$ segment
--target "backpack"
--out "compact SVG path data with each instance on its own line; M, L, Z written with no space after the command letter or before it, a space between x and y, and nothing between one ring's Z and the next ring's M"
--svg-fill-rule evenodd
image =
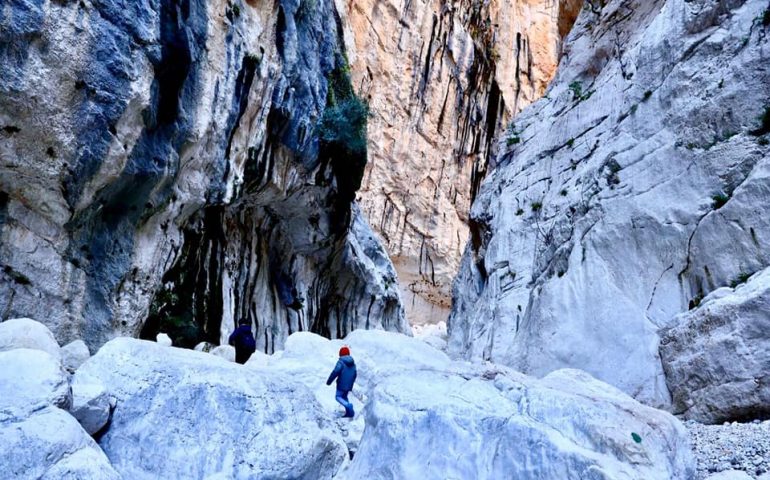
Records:
M241 350L246 351L253 354L256 350L256 343L253 334L249 331L248 333L244 333L241 335L239 335L235 346L237 350Z

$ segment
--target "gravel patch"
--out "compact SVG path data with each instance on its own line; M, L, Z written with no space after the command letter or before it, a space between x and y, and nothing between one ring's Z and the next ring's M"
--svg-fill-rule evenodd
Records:
M715 473L730 470L736 470L743 471L753 478L758 478L770 473L770 420L762 421L756 420L750 423L729 422L722 425L706 425L691 421L684 422L690 434L697 463L697 469L696 480L702 480Z

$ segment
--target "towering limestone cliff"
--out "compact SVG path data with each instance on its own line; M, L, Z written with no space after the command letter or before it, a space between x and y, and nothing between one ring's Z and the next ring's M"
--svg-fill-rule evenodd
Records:
M11 0L0 6L0 310L3 319L29 315L48 324L62 343L81 336L94 348L115 335L151 335L158 329L172 329L178 343L190 346L201 339L215 342L241 318L254 323L260 349L270 352L294 331L310 330L332 337L342 336L356 327L406 330L393 267L353 202L365 166L366 111L351 89L338 15L332 1L286 0L276 2L183 0L81 1Z
M447 0L417 1L343 0L346 30L355 87L370 101L370 158L360 196L363 211L374 229L380 234L396 267L409 320L415 323L447 320L451 282L456 273L468 234L468 212L493 151L493 139L500 134L512 115L541 96L555 72L562 38L566 35L580 10L581 0L494 0L486 2Z
M556 79L543 98L516 118L471 211L471 237L454 290L455 301L449 327L451 350L461 356L491 359L537 375L565 366L584 369L652 405L669 406L674 391L677 411L693 410L696 417L717 421L760 414L770 395L767 368L768 325L766 276L758 275L745 288L741 286L753 273L770 266L770 7L764 0L588 1L568 39ZM729 403L724 391L703 389L730 383L731 396L742 400L731 412L719 406L696 405L710 392ZM659 352L659 329L665 329L663 348L665 374Z

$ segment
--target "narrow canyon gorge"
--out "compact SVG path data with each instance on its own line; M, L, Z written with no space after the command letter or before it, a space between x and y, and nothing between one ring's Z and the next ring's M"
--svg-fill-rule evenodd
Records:
M358 199L371 226L380 236L397 271L407 317L412 324L445 322L451 303L451 288L468 236L468 213L495 151L495 141L516 114L541 96L555 73L563 40L580 12L581 0L544 1L510 0L483 2L458 1L388 2L369 0L347 2L347 43L355 88L369 101L371 112L369 124L369 160Z
M0 473L11 479L425 479L768 480L770 472L770 0L6 0L0 3Z

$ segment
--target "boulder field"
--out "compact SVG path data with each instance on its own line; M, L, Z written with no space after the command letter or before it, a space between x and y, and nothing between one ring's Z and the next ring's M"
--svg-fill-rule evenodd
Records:
M75 478L118 479L192 478L209 479L250 478L473 478L690 479L696 466L684 424L670 414L644 405L618 390L578 370L560 370L538 380L501 366L456 361L421 340L390 332L356 330L342 340L331 341L311 333L295 333L287 339L285 350L269 355L258 353L244 366L215 355L122 336L108 342L71 375L59 359L44 351L31 349L35 343L26 338L21 348L13 348L13 338L0 338L6 348L0 355L4 367L0 375L0 467L14 478ZM360 375L351 395L357 414L353 420L341 418L342 409L334 400L334 387L324 385L343 343L350 347ZM49 334L42 330L41 345Z

